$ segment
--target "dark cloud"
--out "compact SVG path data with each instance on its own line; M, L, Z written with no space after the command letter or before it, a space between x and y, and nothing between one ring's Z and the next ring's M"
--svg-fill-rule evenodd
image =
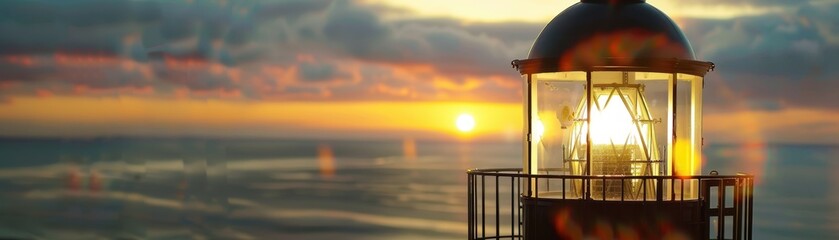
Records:
M412 64L432 66L442 75L506 75L512 73L507 67L509 61L524 54L541 27L536 24L519 23L479 24L466 24L452 19L421 19L386 21L380 17L388 11L399 11L391 9L362 6L346 1L339 1L333 4L320 31L324 37L324 41L356 59L388 64Z
M238 89L232 80L228 76L210 73L201 69L174 69L167 67L160 67L155 69L155 74L158 79L173 86L182 86L192 90L202 91L217 90L233 90Z
M274 19L278 18L295 19L308 14L320 12L324 10L334 2L334 0L288 0L284 1L265 2L258 4L253 8L255 18L264 19Z
M326 63L322 64L308 63L302 63L298 65L298 72L297 76L300 80L304 81L319 82L324 81L335 80L338 78L345 78L349 75L343 72L342 72L333 64Z
M809 5L812 1L796 0L791 1L789 0L684 0L679 2L680 4L693 5L712 5L717 6L722 5L745 6L749 6L758 8L763 7L785 7L794 6Z
M708 85L721 85L735 95L727 96L711 88L706 99L710 107L725 108L732 107L731 98L741 99L746 107L756 109L776 110L785 107L800 107L833 108L839 107L839 96L830 93L829 89L839 89L839 81L835 81L839 73L839 59L832 57L839 55L839 41L833 41L833 32L825 29L839 27L839 19L833 14L839 10L839 3L817 7L808 6L795 9L786 14L772 14L743 17L730 20L713 20L695 19L683 21L685 30L700 59L712 61L717 65L715 72L708 75Z
M47 76L51 76L55 74L56 70L54 67L48 66L28 67L22 66L19 64L10 63L9 61L0 61L0 73L2 73L0 76L0 83L5 82L9 82L38 81L43 79Z
M532 42L545 26L546 23L509 22L485 23L465 23L453 19L441 18L429 18L423 19L400 20L393 23L395 27L399 28L414 25L420 25L428 27L447 28L455 28L473 35L480 36L485 36L499 40L505 43L511 44Z
M103 25L119 24L129 22L141 22L154 21L160 17L160 7L157 2L145 1L96 0L50 1L39 1L9 0L0 2L0 22L8 21L23 24L48 24L52 23L67 24L82 27L89 27Z
M100 53L116 53L121 46L121 37L129 34L129 30L121 29L114 27L90 28L74 28L69 26L57 24L38 24L34 26L5 22L0 22L0 54L33 54L61 52Z
M264 95L272 97L286 93L290 96L317 96L344 99L380 97L365 93L377 85L403 89L395 78L406 78L405 74L411 74L412 91L423 91L412 96L432 96L437 94L429 80L439 75L459 85L466 75L509 75L515 82L515 74L507 68L507 62L529 45L529 37L538 31L536 25L514 23L494 24L466 24L447 19L384 21L380 15L401 10L380 6L362 5L355 1L310 1L306 0L210 2L132 1L97 1L79 0L60 2L38 1L18 1L2 2L4 11L0 27L0 55L49 56L55 54L66 54L74 56L105 56L132 62L146 69L142 74L106 64L100 64L101 69L74 68L70 66L58 67L49 59L27 68L4 67L4 81L32 82L36 81L55 82L59 86L77 85L100 89L143 86L152 86L165 93L173 88L182 87L199 91L239 89L245 97L260 98ZM382 65L388 68L407 66L423 66L423 71L378 76L350 81L353 74L335 65L334 61L355 62L355 68L365 68L370 65ZM296 87L287 85L275 86L279 82L320 83L337 81L343 84L321 84L298 87L307 91L287 91ZM266 74L260 70L266 66L297 70L296 75ZM239 68L238 74L218 73L203 68ZM299 56L315 55L326 62L300 61ZM182 64L195 64L187 68Z
M343 9L333 9L334 14L328 21L324 31L329 40L344 47L353 57L366 60L389 63L418 64L434 66L440 74L453 75L488 75L509 74L508 64L510 60L521 56L517 53L525 53L531 42L516 33L534 32L530 26L521 31L510 31L509 25L503 25L501 30L489 31L490 27L483 25L472 26L472 29L461 23L443 20L429 21L402 21L394 23L383 23L372 10L356 8L345 12Z
M246 22L240 22L231 26L228 33L225 38L225 43L232 46L240 46L246 44L253 33L255 27L251 24Z
M485 35L489 37L496 38L506 43L511 44L525 42L525 43L533 41L538 35L544 27L545 24L512 22L507 23L501 22L503 23L480 23L470 24L463 26L463 29L477 35Z
M76 0L72 1L0 1L0 81L19 83L0 92L0 97L29 93L37 87L60 93L77 86L99 89L152 88L159 94L168 94L179 88L201 92L239 92L243 98L264 99L329 100L466 100L519 101L519 77L509 66L510 60L525 58L532 42L546 23L471 23L445 18L401 18L394 20L382 16L403 16L411 13L385 6L364 4L360 1L325 0L231 1L179 1ZM839 50L839 3L812 4L806 1L728 1L712 0L712 3L775 8L783 11L731 19L679 19L700 59L716 62L718 70L708 75L706 99L709 109L725 109L734 98L750 108L777 109L793 106L837 107L838 98L828 90L839 88L836 82ZM54 56L62 54L79 58L112 59L83 66L58 63ZM21 56L35 57L39 60L27 67L8 59ZM685 4L710 4L696 1Z
M347 51L353 54L361 56L367 55L377 50L390 34L389 30L378 18L373 12L357 6L352 5L347 2L339 2L334 5L327 18L323 29L324 35L331 41L342 46Z

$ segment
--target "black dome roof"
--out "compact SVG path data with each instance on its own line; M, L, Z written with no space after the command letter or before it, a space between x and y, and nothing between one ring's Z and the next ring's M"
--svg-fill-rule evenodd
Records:
M522 72L537 72L577 70L594 66L643 66L686 63L690 65L699 64L698 69L679 71L693 73L707 72L713 65L708 62L696 62L690 43L676 24L664 13L642 0L583 0L558 14L542 31L533 44L527 60L514 61L514 65ZM523 69L519 64L529 62L530 71ZM539 66L533 66L538 59ZM666 59L667 63L659 62Z

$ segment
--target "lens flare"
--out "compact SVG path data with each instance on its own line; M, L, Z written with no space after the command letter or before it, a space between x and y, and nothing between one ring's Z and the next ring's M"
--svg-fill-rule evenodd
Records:
M335 176L336 169L335 164L334 155L332 149L329 145L325 144L320 144L317 149L318 162L320 173L323 178L331 178Z

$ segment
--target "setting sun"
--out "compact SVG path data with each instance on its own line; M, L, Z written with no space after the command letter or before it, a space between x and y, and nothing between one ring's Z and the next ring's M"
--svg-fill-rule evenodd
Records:
M459 115L456 120L456 127L462 132L469 132L473 130L475 126L475 120L473 116L469 114L465 113Z

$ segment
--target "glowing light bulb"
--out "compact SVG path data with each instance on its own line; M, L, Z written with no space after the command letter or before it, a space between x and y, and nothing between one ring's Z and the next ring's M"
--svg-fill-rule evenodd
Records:
M591 127L591 134L592 144L618 144L623 145L628 141L633 143L635 139L632 136L635 131L635 128L632 117L627 110L627 106L622 102L618 96L613 96L610 102L608 96L602 94L597 100L602 108L592 108Z
M652 175L657 174L660 160L655 140L650 137L655 136L653 127L654 121L649 111L646 103L638 87L603 87L592 93L594 97L591 106L590 116L587 117L586 99L582 99L576 115L583 116L584 120L574 122L570 137L566 158L572 160L590 160L591 170L589 174L596 175ZM581 174L585 172L585 164L576 164L572 170L576 174ZM590 148L590 153L586 153L586 148ZM585 154L592 154L588 158Z
M629 176L643 176L656 175L659 169L655 141L648 138L652 135L652 119L647 109L646 103L638 88L609 88L605 87L595 92L587 122L583 121L575 122L572 134L577 138L572 144L588 145L589 151L590 175ZM591 183L590 187L596 198L618 198L627 191L635 196L646 191L640 189L644 186L641 181L633 180L624 182L613 180ZM585 174L585 164L575 164L573 171L578 174ZM585 116L586 112L584 99L577 115ZM576 155L571 151L571 159L585 159L586 155ZM570 149L585 149L585 147L580 148L576 145L572 145ZM648 184L646 194L653 192ZM587 130L590 135L590 143L586 137Z

